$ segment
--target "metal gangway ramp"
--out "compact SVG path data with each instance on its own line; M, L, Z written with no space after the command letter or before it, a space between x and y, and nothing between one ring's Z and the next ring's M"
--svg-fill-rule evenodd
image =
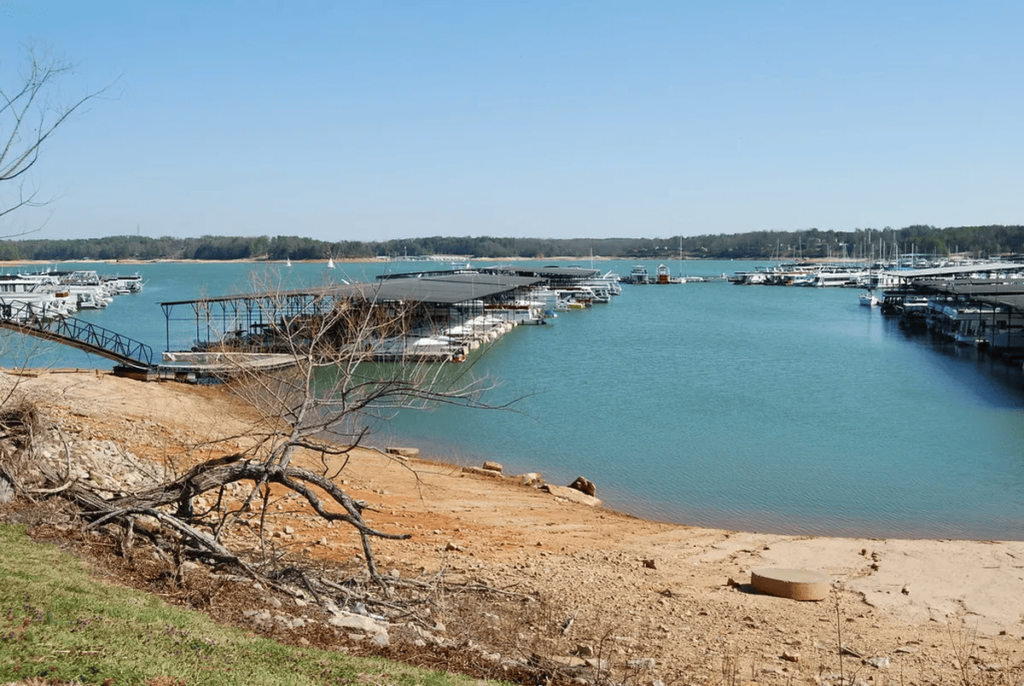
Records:
M145 344L95 324L70 316L54 318L38 316L28 303L14 301L0 305L0 327L35 337L68 345L112 360L124 367L137 370L150 370L154 368L152 348Z

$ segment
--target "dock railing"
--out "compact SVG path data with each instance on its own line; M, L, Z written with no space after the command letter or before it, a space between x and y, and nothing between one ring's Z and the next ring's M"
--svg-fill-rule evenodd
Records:
M14 301L3 305L0 315L0 326L24 334L69 345L90 353L98 354L126 366L141 369L153 368L153 352L150 346L98 325L73 317L43 317L36 314L28 303Z

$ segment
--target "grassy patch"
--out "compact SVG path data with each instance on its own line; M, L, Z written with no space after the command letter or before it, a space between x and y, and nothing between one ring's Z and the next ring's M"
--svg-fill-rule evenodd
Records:
M345 683L459 685L480 683L467 677L418 669L381 660L353 657L344 653L290 647L237 629L220 626L204 615L168 605L158 597L104 583L91 577L78 560L49 545L31 542L23 527L0 524L0 683L36 677L86 683L168 686L206 684L330 684Z

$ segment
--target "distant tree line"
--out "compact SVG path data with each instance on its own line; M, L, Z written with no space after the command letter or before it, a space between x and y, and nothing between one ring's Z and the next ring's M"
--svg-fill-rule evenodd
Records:
M503 258L602 257L626 259L672 259L677 257L723 259L771 259L788 260L838 258L870 260L912 253L943 256L958 252L980 257L1024 255L1024 226L985 226L938 228L922 224L898 229L858 229L846 232L811 229L796 231L762 231L749 233L655 238L555 239L496 237L435 237L378 241L324 241L296 236L252 237L206 236L190 238L127 236L62 240L26 239L0 241L0 260L72 261L89 259L106 260L282 260L371 259L381 256L397 257L436 254L461 255L473 258Z

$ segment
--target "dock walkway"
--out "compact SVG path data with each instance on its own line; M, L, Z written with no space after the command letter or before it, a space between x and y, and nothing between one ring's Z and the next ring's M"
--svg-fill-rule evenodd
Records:
M33 315L28 305L15 303L6 307L0 315L0 326L22 334L60 343L111 359L123 367L139 370L153 367L153 352L150 346L103 327L74 317L46 318Z

